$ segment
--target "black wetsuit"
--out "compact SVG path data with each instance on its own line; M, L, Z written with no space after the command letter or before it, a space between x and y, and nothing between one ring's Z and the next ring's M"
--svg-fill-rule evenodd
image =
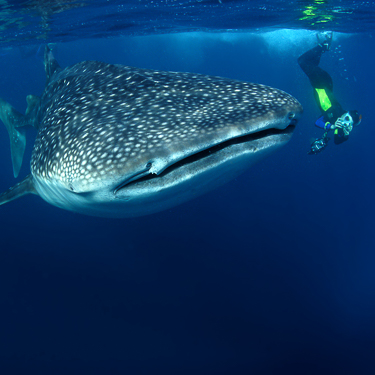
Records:
M316 125L326 130L330 129L320 125L329 122L330 124L334 124L338 118L344 114L345 112L342 107L333 94L333 82L331 76L326 71L319 67L321 55L327 50L323 47L319 45L306 52L298 58L298 62L301 68L308 77L312 86L314 89L314 96L322 113L322 118L317 121ZM344 131L340 128L336 128L334 134L334 140L335 144L339 144L347 140L349 137L345 135ZM322 97L318 96L320 91ZM325 102L322 98L326 98Z

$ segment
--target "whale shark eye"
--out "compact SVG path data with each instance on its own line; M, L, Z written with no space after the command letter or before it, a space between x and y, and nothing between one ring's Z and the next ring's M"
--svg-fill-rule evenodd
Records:
M152 165L151 161L150 163L149 161L146 166L147 169L150 169Z
M294 119L295 115L295 113L291 112L289 112L287 117L289 117L287 118L291 120Z

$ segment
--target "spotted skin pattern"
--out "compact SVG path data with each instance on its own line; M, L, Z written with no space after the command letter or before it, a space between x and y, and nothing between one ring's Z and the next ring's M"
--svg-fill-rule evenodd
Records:
M42 98L40 113L41 124L32 155L31 168L33 175L45 179L56 179L74 191L85 191L88 187L92 188L102 178L116 182L136 165L142 170L157 157L164 158L169 154L196 144L208 142L214 145L217 134L225 132L229 125L235 128L266 114L270 117L278 114L279 110L287 105L294 106L298 103L295 99L282 91L261 85L195 74L156 71L95 62L81 62L56 74L48 86ZM152 173L161 173L158 169Z

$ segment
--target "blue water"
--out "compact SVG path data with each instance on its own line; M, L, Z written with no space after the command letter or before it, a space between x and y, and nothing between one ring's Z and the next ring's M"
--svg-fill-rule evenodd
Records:
M366 32L374 30L375 7L373 1L333 0L316 0L312 1L300 0L134 0L84 0L26 0L20 1L8 0L0 3L0 15L1 27L0 40L2 44L11 46L29 44L34 44L39 40L47 40L51 42L64 42L87 38L112 37L116 35L147 35L157 33L171 33L192 31L257 30L268 28L285 28L318 30L327 29L344 32Z
M363 116L362 124L353 131L348 142L338 146L331 143L320 155L308 156L309 140L322 134L313 124L319 115L310 85L297 63L298 56L316 43L314 31L281 29L268 33L259 30L255 33L195 33L136 36L126 35L105 39L68 38L55 46L54 52L61 66L91 59L146 68L203 73L268 84L291 93L303 104L305 111L292 139L286 146L223 187L192 201L164 212L139 218L118 220L89 217L67 212L49 205L36 196L28 196L0 207L0 370L2 374L375 374L375 311L374 162L375 158L373 117L375 41L371 30L355 34L335 33L331 51L323 56L321 66L331 73L339 100L346 109L357 108ZM29 94L40 95L44 87L44 69L36 48L27 58L18 48L6 46L0 61L0 95L22 112L26 107L25 97ZM0 191L16 183L12 174L8 136L4 127L0 127ZM21 177L29 173L29 163L34 134L31 130Z

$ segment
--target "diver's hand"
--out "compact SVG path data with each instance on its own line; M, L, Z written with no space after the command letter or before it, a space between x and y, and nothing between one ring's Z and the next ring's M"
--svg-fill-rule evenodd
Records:
M335 124L331 126L331 129L342 128L342 119L340 118L338 118L335 123Z

